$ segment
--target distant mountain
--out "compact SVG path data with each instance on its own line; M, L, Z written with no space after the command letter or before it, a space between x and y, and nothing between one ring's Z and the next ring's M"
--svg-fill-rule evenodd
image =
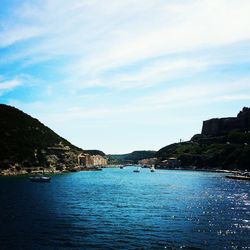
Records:
M0 168L8 168L13 165L24 167L41 167L56 166L60 165L69 167L77 164L77 156L81 149L73 145L69 142L44 125L36 119L13 107L6 105L0 104Z
M157 157L163 160L171 157L175 157L181 161L183 167L194 166L201 168L212 168L235 169L250 170L250 109L245 107L238 115L237 117L223 118L214 118L203 122L202 133L193 136L189 142L176 143L169 145L159 150L156 154Z
M97 155L106 156L105 153L99 150L83 150L83 152L87 153L85 154L93 155Z
M138 163L138 161L147 158L151 158L155 156L156 151L133 151L132 153L124 154L113 154L107 155L109 160L109 163L111 164L115 164L132 163Z

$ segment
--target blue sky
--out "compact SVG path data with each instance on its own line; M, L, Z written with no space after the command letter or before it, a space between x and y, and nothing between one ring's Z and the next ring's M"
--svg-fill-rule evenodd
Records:
M126 153L135 150L157 150L166 145L183 140L188 140L195 134L201 131L202 121L214 117L236 116L243 106L250 106L250 0L244 0L121 0L117 1L105 0L0 0L0 102L14 106L35 117L74 144L85 149L99 149L107 153Z

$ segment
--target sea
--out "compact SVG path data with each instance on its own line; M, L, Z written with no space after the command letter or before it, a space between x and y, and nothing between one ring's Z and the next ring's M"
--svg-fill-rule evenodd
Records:
M146 168L137 173L133 172L136 166L121 168L107 168L100 171L91 171L54 175L49 183L38 183L30 182L28 177L0 177L0 249L91 249L211 249L250 249L250 182L225 178L225 173L172 170L157 170L153 172Z

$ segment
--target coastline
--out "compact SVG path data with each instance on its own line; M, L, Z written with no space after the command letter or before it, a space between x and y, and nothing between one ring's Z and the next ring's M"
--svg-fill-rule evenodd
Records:
M53 175L70 173L74 172L87 171L98 171L103 170L99 167L81 167L77 166L75 167L62 170L58 170L54 168L41 168L43 167L36 169L28 168L20 169L22 170L17 170L13 168L2 170L0 170L0 176L4 176L8 177L13 176L28 176L41 173L45 175Z
M59 170L55 168L42 168L42 167L37 169L31 168L25 168L20 170L16 170L15 168L6 169L0 171L0 177L23 176L28 176L40 173L42 173L45 175L54 175L71 173L75 172L88 171L101 171L103 167L104 168L120 168L120 165L106 165L108 166L100 167L83 167L77 166L73 168L68 168L61 170ZM197 168L193 166L192 167L188 166L190 167L174 168L169 168L157 167L156 170L170 170L191 171L212 172L223 173L232 174L236 174L240 173L240 170L217 169L213 169Z

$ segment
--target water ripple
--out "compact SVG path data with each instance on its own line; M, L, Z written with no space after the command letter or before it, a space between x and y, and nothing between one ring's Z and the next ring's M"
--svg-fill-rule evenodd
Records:
M238 182L224 178L224 174L186 171L157 171L152 174L145 168L137 175L132 172L133 168L121 169L106 169L99 172L83 172L66 175L54 176L50 185L43 185L28 182L26 178L18 178L9 183L5 178L0 178L0 195L1 199L0 214L1 229L0 234L1 249L158 249L247 249L250 245L249 235L250 225L250 217L249 184L245 182ZM8 194L2 190L8 190Z

